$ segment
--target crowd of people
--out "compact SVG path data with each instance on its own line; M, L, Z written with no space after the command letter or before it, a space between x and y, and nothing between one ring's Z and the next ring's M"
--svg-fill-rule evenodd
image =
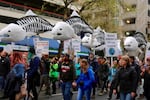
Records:
M4 94L0 99L9 98L9 100L20 100L25 97L25 100L29 100L30 97L34 100L38 100L38 96L44 85L45 87L45 95L57 94L57 82L61 88L62 94L64 100L72 100L73 90L79 91L77 93L77 100L81 100L84 98L87 100L89 100L97 95L101 96L107 93L108 97L107 100L111 100L113 94L116 94L116 99L125 100L135 100L135 98L144 98L144 97L148 100L150 100L150 86L149 88L150 80L150 56L142 61L136 60L134 56L130 56L124 55L113 60L113 64L110 64L107 58L103 56L99 56L95 57L94 53L89 53L88 58L78 58L78 61L71 58L69 54L63 54L59 57L54 57L50 58L48 54L42 54L41 58L35 55L35 49L31 47L26 58L20 52L13 52L10 56L3 50L1 50L0 55L0 91ZM37 91L37 87L39 87L38 89ZM138 92L137 94L137 90L139 90Z

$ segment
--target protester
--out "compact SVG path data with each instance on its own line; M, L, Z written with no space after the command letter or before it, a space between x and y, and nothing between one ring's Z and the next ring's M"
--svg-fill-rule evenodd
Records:
M7 54L3 49L0 53L0 91L4 91L2 90L6 91L4 89L5 85L6 77L10 70L10 60L7 55ZM1 96L2 99L7 98L6 94L4 93L2 97Z
M97 71L99 79L101 89L99 93L99 94L101 97L104 93L104 88L106 92L107 90L107 82L109 71L109 67L107 63L106 58L102 57L98 57L98 66L99 66Z
M114 79L115 83L114 81L113 93L116 94L116 91L119 84L120 90L120 100L132 100L132 99L136 94L136 87L137 77L135 69L130 66L130 60L129 62L130 58L126 55L124 56L122 56L119 62L120 67L121 67L116 74Z
M95 58L93 53L91 52L89 55L88 62L89 64L92 68L95 74L94 73L95 79L97 79L97 75L96 70L97 72L98 64L96 58ZM93 88L92 97L95 98L96 88L96 82L93 83L93 87L92 90Z
M135 69L135 70L137 74L136 73L137 76L136 89L138 88L138 85L141 79L140 74L140 67L138 62L135 58L134 56L130 56L130 66ZM136 93L136 96L132 99L135 100L135 98L137 95Z
M142 69L142 73L141 74L144 79L144 87L143 85L144 91L144 96L145 96L147 100L150 100L150 85L149 87L150 83L150 66L146 66L148 67ZM148 58L147 60L149 60Z
M44 84L46 88L45 94L47 95L50 95L50 85L49 72L50 68L48 67L50 66L49 55L45 53L42 53L41 63L40 68L41 76L41 80L40 91L38 92L40 92L42 87L43 87Z
M11 70L7 76L6 84L4 93L7 94L9 98L9 100L21 100L22 96L21 91L21 87L23 83L24 78L25 66L23 59L21 54L17 52L15 52L14 54L13 52L12 66L13 66Z
M82 100L83 96L85 95L86 100L90 100L91 93L92 85L95 80L94 73L92 69L90 67L86 59L82 59L80 62L81 69L81 73L77 81L73 83L73 86L78 86L78 93L77 100Z
M10 61L7 56L7 53L3 50L0 54L0 90L2 90L3 89L5 84L5 80L7 75L10 70Z
M57 57L53 57L53 59L51 61L50 70L49 74L51 83L52 83L52 94L56 94L56 81L57 81L59 76L58 67L58 62L57 64L58 58Z
M29 62L29 68L27 72L27 83L28 97L29 98L31 90L33 94L33 98L34 100L38 100L38 96L36 88L36 86L39 86L40 84L40 76L38 70L38 69L40 65L40 59L37 55L36 57L35 50L32 46L29 50L28 56L29 60L28 58Z
M71 89L73 80L74 82L76 78L74 65L73 61L69 59L69 54L65 54L64 57L64 59L61 65L60 76L60 78L58 79L60 79L62 91L63 97L64 100L71 100L72 94Z
M108 81L108 86L110 90L109 93L109 97L106 99L111 100L113 91L113 81L116 74L118 65L118 61L116 60L113 61L113 66L109 68L109 74L108 79L109 83Z

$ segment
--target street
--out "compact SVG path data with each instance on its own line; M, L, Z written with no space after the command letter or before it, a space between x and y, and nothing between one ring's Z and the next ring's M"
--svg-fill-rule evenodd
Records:
M60 88L57 88L57 93L55 94L49 95L45 95L45 87L44 87L39 94L39 99L37 100L63 100L63 99ZM107 93L102 96L99 96L98 94L99 90L97 90L95 98L91 98L91 100L107 100L108 94ZM73 91L73 96L72 100L76 100L77 96L77 91ZM113 95L112 100L117 100L115 97L117 96ZM135 99L138 100L147 100L145 99ZM1 93L0 93L1 96L3 94ZM7 99L2 99L5 100L9 100Z
M61 93L59 93L49 96L50 95L45 95L44 92L41 92L39 96L39 100L63 100ZM107 100L106 97L107 99L107 94L106 94L102 96L100 96L96 95L95 98L91 98L91 100ZM76 100L77 94L77 92L74 92L73 95L73 99L71 100ZM112 100L116 100L118 99L115 99L115 96L113 96ZM138 100L147 100L145 99L135 99ZM4 99L7 100L9 99Z
M61 93L56 94L51 96L45 96L45 95L41 93L40 97L39 95L39 100L62 100L63 99ZM96 94L95 99L90 99L93 100L107 100L106 97L107 99L107 94L103 95L105 96L99 96L97 95ZM73 95L73 99L71 100L76 100L77 94L77 92L74 92ZM112 100L116 100L114 97Z
M41 92L39 98L39 100L63 100L61 93L55 94L51 96L47 96L44 94L42 93L44 92ZM108 100L106 99L108 95L106 94L102 96L98 96L98 93L95 97L95 99L91 98L91 100ZM73 99L71 100L76 100L77 94L77 92L73 92ZM117 100L114 95L112 99L113 100ZM145 99L135 99L138 100L147 100ZM98 91L97 90L97 92L98 92Z

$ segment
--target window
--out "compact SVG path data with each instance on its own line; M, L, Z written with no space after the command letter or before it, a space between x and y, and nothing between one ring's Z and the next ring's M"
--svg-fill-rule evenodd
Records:
M136 5L135 4L133 5L127 6L126 9L127 12L131 12L136 10Z
M136 9L136 5L134 5L130 6L134 9Z
M148 15L150 18L150 10L148 10Z
M150 28L150 22L148 22L148 26L146 27Z
M136 19L134 18L127 18L129 19L125 19L124 22L127 24L135 24Z
M132 31L127 31L125 32L125 36L131 36L137 31L133 30L130 30Z

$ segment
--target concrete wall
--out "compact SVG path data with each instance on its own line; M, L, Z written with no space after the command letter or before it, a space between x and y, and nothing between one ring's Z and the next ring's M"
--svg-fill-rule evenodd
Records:
M148 6L147 2L149 1L146 0L138 0L137 5L137 12L136 25L136 30L143 33L146 33L146 29L148 21Z
M0 7L0 15L11 17L18 18L24 17L26 12L20 11L10 8L8 8ZM55 18L46 16L38 15L39 16L50 22L50 23L54 25L56 22L62 21L62 19ZM0 23L0 29L1 29L7 25L8 24Z
M131 29L137 31L141 32L145 34L146 33L146 29L148 21L148 7L149 9L148 4L148 0L125 0L123 1L129 5L137 4L136 5L136 10L132 12L125 12L122 17L122 21L123 20L127 18L134 18L132 17L136 18L136 23L134 24L129 25L131 24L125 24L124 22L123 28L122 26L123 31L130 31ZM131 26L133 27L130 27Z

